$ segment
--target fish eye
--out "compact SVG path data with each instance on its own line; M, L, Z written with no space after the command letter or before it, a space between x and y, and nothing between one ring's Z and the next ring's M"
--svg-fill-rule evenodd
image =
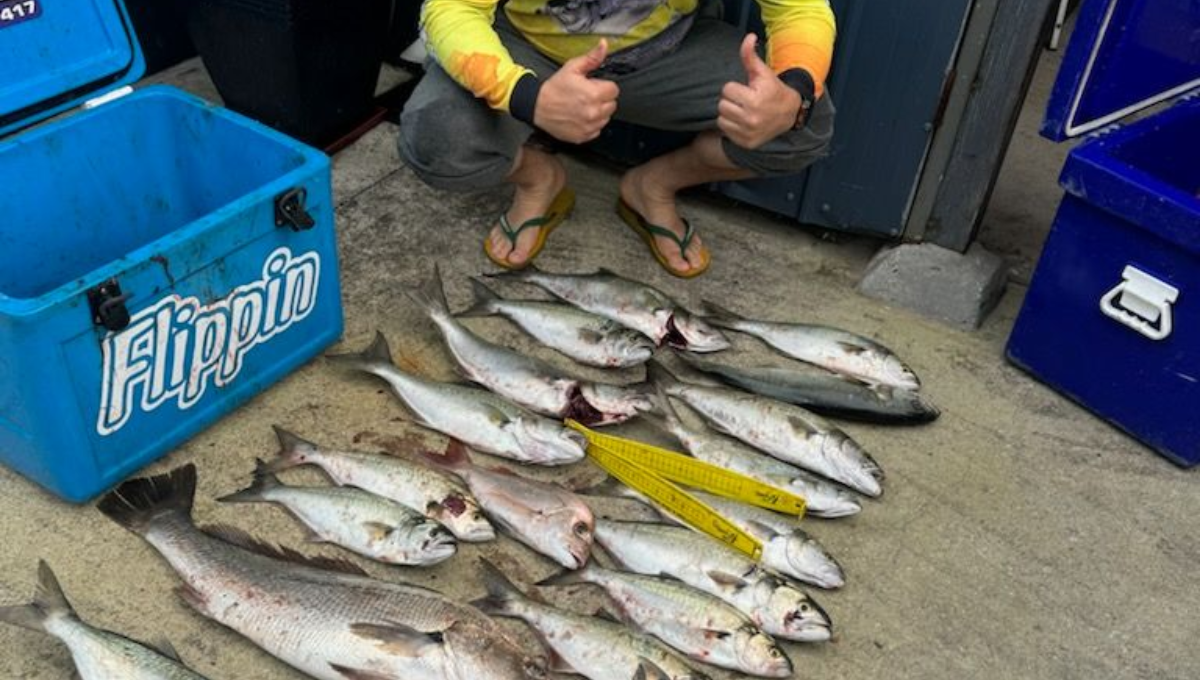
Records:
M800 603L799 610L803 613L807 613L811 611L811 607L806 603L802 603L801 605Z
M581 521L576 523L573 528L574 533L579 536L586 536L590 533L590 529L587 523Z
M772 658L778 658L782 655L779 649L775 647L771 647L769 650L769 656Z

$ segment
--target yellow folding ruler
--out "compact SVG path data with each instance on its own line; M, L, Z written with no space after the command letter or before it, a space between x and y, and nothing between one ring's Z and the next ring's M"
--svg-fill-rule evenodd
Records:
M584 435L589 443L588 454L598 465L624 484L648 497L668 512L716 539L756 559L761 558L762 546L759 541L726 519L710 507L682 489L679 484L740 502L800 517L805 513L805 501L801 497L729 470L674 452L644 443L596 432L573 420L567 420L566 425Z

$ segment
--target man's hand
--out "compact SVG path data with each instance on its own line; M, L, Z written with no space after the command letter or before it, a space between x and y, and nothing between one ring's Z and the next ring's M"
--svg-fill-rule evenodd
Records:
M741 58L748 76L748 85L730 81L724 86L718 109L718 128L738 146L748 149L755 149L794 127L801 107L801 98L798 92L781 81L755 51L758 36L749 33L741 45Z
M572 143L581 143L595 139L610 120L617 108L618 86L610 81L590 78L588 75L602 64L607 54L607 41L602 39L590 52L568 61L552 76L542 84L537 100L534 116L534 125L560 140Z

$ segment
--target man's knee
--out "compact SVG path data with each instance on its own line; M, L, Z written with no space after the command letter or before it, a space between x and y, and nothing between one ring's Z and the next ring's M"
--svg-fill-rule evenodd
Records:
M750 171L759 177L773 177L799 173L829 155L834 132L835 109L826 95L814 107L807 125L801 129L790 131L756 149L750 150L735 145L727 138L723 139L724 150L732 162L742 168Z

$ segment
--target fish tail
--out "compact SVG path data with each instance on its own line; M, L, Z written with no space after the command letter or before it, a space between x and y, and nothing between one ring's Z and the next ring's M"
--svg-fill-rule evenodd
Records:
M190 523L196 487L197 477L195 465L190 463L163 475L128 480L102 498L97 506L101 512L120 525L135 533L144 534L160 518L168 516L182 516Z
M477 277L471 277L471 282L474 299L471 307L456 316L463 317L481 317L494 315L497 311L496 304L503 299Z
M0 621L36 631L45 631L44 622L52 616L62 616L77 617L53 571L44 560L39 560L38 571L38 582L32 602L27 605L0 607Z
M743 316L731 311L708 300L701 300L704 310L704 319L713 325L727 328L746 320Z
M280 447L274 459L268 462L256 460L255 478L261 473L273 475L281 471L304 465L312 462L312 456L318 452L319 448L316 444L301 437L277 425L272 425L273 429L276 435ZM279 480L272 478L277 486Z
M432 277L419 286L405 290L408 297L421 307L432 317L450 317L449 307L445 296L443 282L438 265L435 262Z
M471 603L486 614L498 616L511 617L519 616L525 602L533 598L526 595L493 563L485 558L481 558L480 562L483 570L483 581L488 594L486 597Z
M371 344L362 352L330 355L325 356L329 361L353 369L372 373L381 365L393 366L391 351L383 333L378 330Z
M422 459L435 467L445 469L452 472L458 472L471 467L472 463L465 445L459 440L451 438L442 454L437 454L425 451L420 453Z
M646 363L647 378L648 382L664 393L669 394L671 390L679 386L681 383L675 375L661 363L655 359L651 359Z
M252 483L245 489L217 499L220 503L238 503L267 502L265 495L268 490L284 486L272 472L268 463L260 459L256 459L256 467L254 471Z

